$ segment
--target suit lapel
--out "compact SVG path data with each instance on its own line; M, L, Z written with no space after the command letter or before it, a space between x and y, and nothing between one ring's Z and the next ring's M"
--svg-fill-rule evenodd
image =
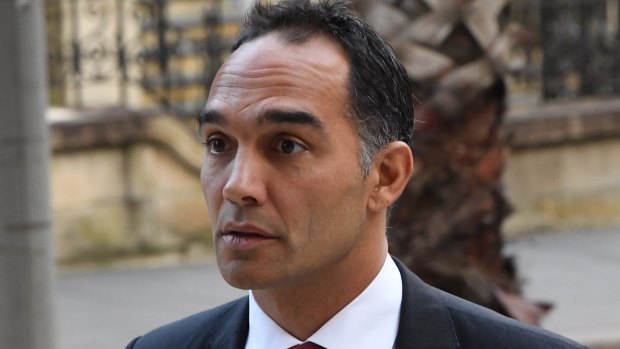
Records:
M232 307L225 313L221 315L219 321L221 321L211 340L207 343L205 343L205 349L244 349L247 338L249 327L249 305L248 296L242 298Z
M399 327L394 348L399 349L450 349L459 348L458 340L456 336L448 310L436 293L437 291L422 281L397 259L393 258L401 274L403 286L403 294ZM211 340L205 344L205 349L244 349L249 329L249 305L248 298L244 297L220 317L221 323Z
M448 310L437 295L436 290L422 281L397 259L393 258L401 274L403 285L403 297L401 307L400 322L396 342L394 348L399 349L450 349L459 347L458 340L456 336Z

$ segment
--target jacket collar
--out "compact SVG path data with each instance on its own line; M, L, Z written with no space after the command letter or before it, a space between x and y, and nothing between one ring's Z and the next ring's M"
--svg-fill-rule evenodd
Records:
M397 259L392 257L400 272L403 285L403 292L399 327L394 349L437 349L458 348L459 344L448 309L441 300L437 290L426 284ZM247 296L237 301L232 307L220 316L221 325L206 348L229 349L243 349L248 336L249 326L249 302Z
M220 324L218 327L219 331L215 332L210 342L206 344L205 349L244 349L248 334L249 328L249 301L247 296L236 301L234 305L219 317Z
M458 348L459 344L448 309L442 301L435 289L425 283L396 258L392 257L400 271L403 284L403 297L401 307L400 322L396 342L394 348L399 349L413 349L417 348L434 349Z

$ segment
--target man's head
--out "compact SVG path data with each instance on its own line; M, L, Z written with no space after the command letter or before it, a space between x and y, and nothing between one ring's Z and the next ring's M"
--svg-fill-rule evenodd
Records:
M397 112L394 105L405 104L408 88L376 73L392 74L394 69L386 69L391 52L372 30L353 16L340 4L313 4L303 1L285 1L278 5L255 8L235 50L219 71L214 80L206 107L200 117L201 133L207 147L201 174L201 180L212 223L218 263L223 276L233 286L256 289L274 289L317 281L321 283L359 281L378 271L387 251L385 229L387 209L401 193L411 173L412 161L408 143L412 116L411 105ZM341 40L332 35L336 29L363 47L352 55ZM271 21L286 23L268 30L252 29L254 22L267 23L267 14L275 14ZM323 22L335 24L333 29L308 29ZM359 155L365 151L370 154L362 167ZM385 59L362 57L364 52L373 57L387 55ZM304 30L295 31L296 23ZM395 60L389 64L400 67Z
M360 160L364 173L368 172L374 155L384 146L393 141L403 141L411 146L412 138L414 114L412 97L406 72L389 45L364 21L350 12L345 1L321 1L313 3L308 0L287 0L275 5L265 6L258 2L247 16L242 31L232 49L236 50L243 44L266 34L276 32L286 42L291 44L302 43L318 35L327 37L338 43L346 53L350 66L350 71L348 79L349 114L356 124L361 141Z

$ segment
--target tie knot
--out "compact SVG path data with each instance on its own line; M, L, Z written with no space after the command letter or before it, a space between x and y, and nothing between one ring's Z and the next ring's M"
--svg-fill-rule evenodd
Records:
M318 345L312 342L307 342L288 348L291 349L326 349L321 346Z

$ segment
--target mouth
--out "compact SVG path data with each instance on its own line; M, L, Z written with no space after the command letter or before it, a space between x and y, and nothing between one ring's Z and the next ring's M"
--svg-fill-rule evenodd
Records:
M226 224L220 234L222 241L228 246L235 249L251 249L256 247L260 244L267 241L276 239L276 237L261 229L248 225Z
M241 238L271 238L267 236L260 233L251 232L237 231L227 231L229 232L224 232L222 233L222 237Z

